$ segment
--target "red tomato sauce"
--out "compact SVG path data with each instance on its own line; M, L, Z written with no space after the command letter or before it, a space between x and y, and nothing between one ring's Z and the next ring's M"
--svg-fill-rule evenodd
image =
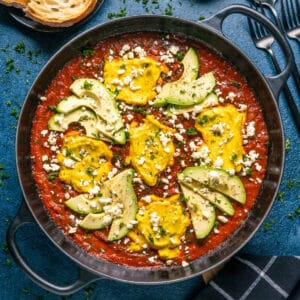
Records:
M156 33L136 33L106 40L96 45L92 54L85 57L79 56L68 62L50 83L44 95L46 100L39 103L33 123L31 143L31 154L33 158L33 172L37 187L43 204L56 224L77 244L89 253L99 258L119 264L137 267L165 266L164 262L158 259L154 263L150 263L148 258L156 253L149 250L147 255L140 253L132 253L127 250L127 246L123 241L107 243L106 239L108 230L87 231L77 226L76 232L69 232L74 222L72 215L76 214L64 205L65 194L69 193L71 197L76 195L76 192L69 188L56 177L51 180L43 168L42 156L53 157L53 152L47 140L47 136L40 133L48 128L48 121L54 113L52 108L56 106L63 98L71 94L69 88L75 78L89 77L93 78L102 72L104 59L111 49L117 54L125 43L131 47L138 45L144 48L148 55L158 60L160 51L169 46L168 41L176 44L182 51L186 51L187 46L192 47L197 51L200 61L200 74L213 71L218 83L219 96L224 97L231 91L236 95L232 103L236 105L240 103L247 105L247 122L255 121L256 134L255 139L249 139L244 148L247 153L251 150L255 150L259 155L256 161L262 167L259 171L252 167L252 175L240 177L246 189L247 199L245 205L233 202L236 214L226 223L218 223L218 233L211 232L208 237L199 243L190 229L186 234L186 241L182 248L181 253L175 263L179 264L183 261L191 261L215 248L233 233L247 217L259 193L266 169L267 159L267 146L268 136L261 109L244 77L230 64L213 51L198 43L176 36L171 36L166 39ZM183 156L175 157L175 162L171 169L172 180L168 191L170 196L176 193L180 188L176 180L176 174L184 169L179 162L183 159L187 162L186 166L193 165L188 158L192 155L189 149ZM150 194L154 194L160 196L165 192L162 186L158 185L154 187L147 187L142 191L136 190L137 198ZM129 152L129 142L124 146L115 145L111 147L115 155L124 159ZM183 71L179 61L169 66L172 70L172 77L162 79L168 81L177 79ZM168 117L159 110L153 110L152 114L163 123L169 125ZM142 112L132 111L135 121L142 122L144 117L143 113L150 107L146 104ZM186 129L194 126L195 119L186 120L181 114L178 118ZM190 136L183 134L187 142L194 140L201 139L201 136ZM55 146L60 147L62 143L62 135L58 134ZM124 122L128 122L127 114L122 114ZM164 171L159 177L165 177Z

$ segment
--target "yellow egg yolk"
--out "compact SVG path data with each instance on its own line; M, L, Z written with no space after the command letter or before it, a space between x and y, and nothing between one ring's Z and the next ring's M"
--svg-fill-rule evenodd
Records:
M101 180L105 179L112 168L111 160L113 156L112 152L104 142L84 136L79 135L77 132L72 132L65 135L63 145L60 153L58 153L57 157L60 167L59 178L64 182L71 185L76 191L84 193L93 193L93 189L98 186Z

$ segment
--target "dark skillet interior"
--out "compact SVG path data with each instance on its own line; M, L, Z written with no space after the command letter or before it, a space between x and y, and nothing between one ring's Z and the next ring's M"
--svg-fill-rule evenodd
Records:
M17 135L16 157L19 177L25 199L33 215L40 226L48 236L60 249L77 263L86 269L100 276L107 276L115 279L129 282L154 284L172 282L188 278L204 272L216 266L236 253L252 236L256 231L268 212L274 200L282 174L284 156L283 151L283 137L282 126L277 106L274 98L262 75L243 53L220 34L205 26L173 17L151 16L140 16L121 19L104 24L94 28L71 41L54 56L41 72L29 92L21 113ZM124 33L136 32L137 31L151 31L180 34L201 42L219 53L230 62L247 78L248 82L255 92L262 109L268 129L269 141L268 166L263 185L257 200L247 219L227 240L214 250L192 262L189 267L170 267L162 269L137 269L130 267L121 266L97 259L87 253L76 245L56 225L50 218L39 197L32 175L30 153L30 143L31 127L39 97L43 95L50 82L66 62L80 54L80 50L91 47L101 40Z

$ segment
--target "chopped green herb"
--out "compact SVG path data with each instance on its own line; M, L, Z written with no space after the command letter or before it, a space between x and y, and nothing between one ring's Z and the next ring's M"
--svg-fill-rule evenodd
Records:
M284 191L280 191L279 193L278 191L277 198L281 203L284 202L284 196L285 192Z
M171 5L169 4L168 4L165 10L165 14L171 16L173 13L173 9Z
M93 175L93 170L94 172L93 167L92 169L89 165L86 169L86 173L91 176Z
M153 243L154 245L154 240L152 235L150 234L149 233L148 239L152 245Z
M231 161L236 161L236 160L238 156L235 152L231 157Z
M182 61L184 57L184 53L180 51L179 50L176 54L176 56L177 60Z
M297 217L300 217L300 205L297 207L296 207L293 213L289 213L288 216L289 219L293 219Z
M14 60L12 58L8 58L10 59L7 59L6 64L6 74L10 73L15 67L14 64Z
M117 18L121 17L125 17L127 13L125 6L124 8L120 9L120 11L116 13L108 13L108 15L107 15L109 19Z
M9 177L9 175L7 173L3 172L2 171L1 175L0 175L2 180L8 179Z
M83 86L84 89L91 89L93 86L93 84L91 83L86 80L85 79Z
M285 141L285 148L286 152L289 152L291 146L291 142L289 138L288 137Z
M16 45L14 49L17 53L24 54L25 52L25 43L22 41L20 42Z
M271 226L276 223L274 222L276 221L272 220L268 222L267 221L264 225L264 228L266 231L270 230Z
M199 16L198 20L201 21L205 19L205 16Z
M94 54L96 52L92 49L85 49L81 51L82 57L85 58Z
M6 258L6 263L9 267L12 266L12 259L10 258Z
M48 109L54 112L57 112L57 106L52 105L48 105Z
M19 116L19 114L15 108L14 107L11 111L10 115L14 117L16 117L14 118L18 120Z
M201 118L197 118L196 121L199 125L203 125L207 123L209 120L209 118L205 115Z
M160 225L159 226L159 234L163 237L167 235L167 233L165 229Z
M251 168L246 168L245 173L246 171L246 175L251 176L253 171L252 170Z
M89 287L84 290L85 297L89 297L93 292L94 291L92 287Z
M47 179L50 181L52 181L56 178L58 177L59 173L60 172L52 172L47 175Z
M196 129L192 127L189 128L188 127L186 131L187 135L192 136L199 134L198 133Z

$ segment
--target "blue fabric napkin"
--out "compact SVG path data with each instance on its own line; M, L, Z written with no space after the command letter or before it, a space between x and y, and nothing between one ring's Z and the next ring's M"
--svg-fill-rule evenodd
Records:
M292 300L300 299L300 257L292 256L264 256L238 255L233 258L230 261L218 275L217 277L210 281L208 285L203 287L199 292L197 296L192 299L197 300L204 299L211 300L217 300L221 299L234 300L242 300L246 299L261 300L270 299L275 300L288 299Z

